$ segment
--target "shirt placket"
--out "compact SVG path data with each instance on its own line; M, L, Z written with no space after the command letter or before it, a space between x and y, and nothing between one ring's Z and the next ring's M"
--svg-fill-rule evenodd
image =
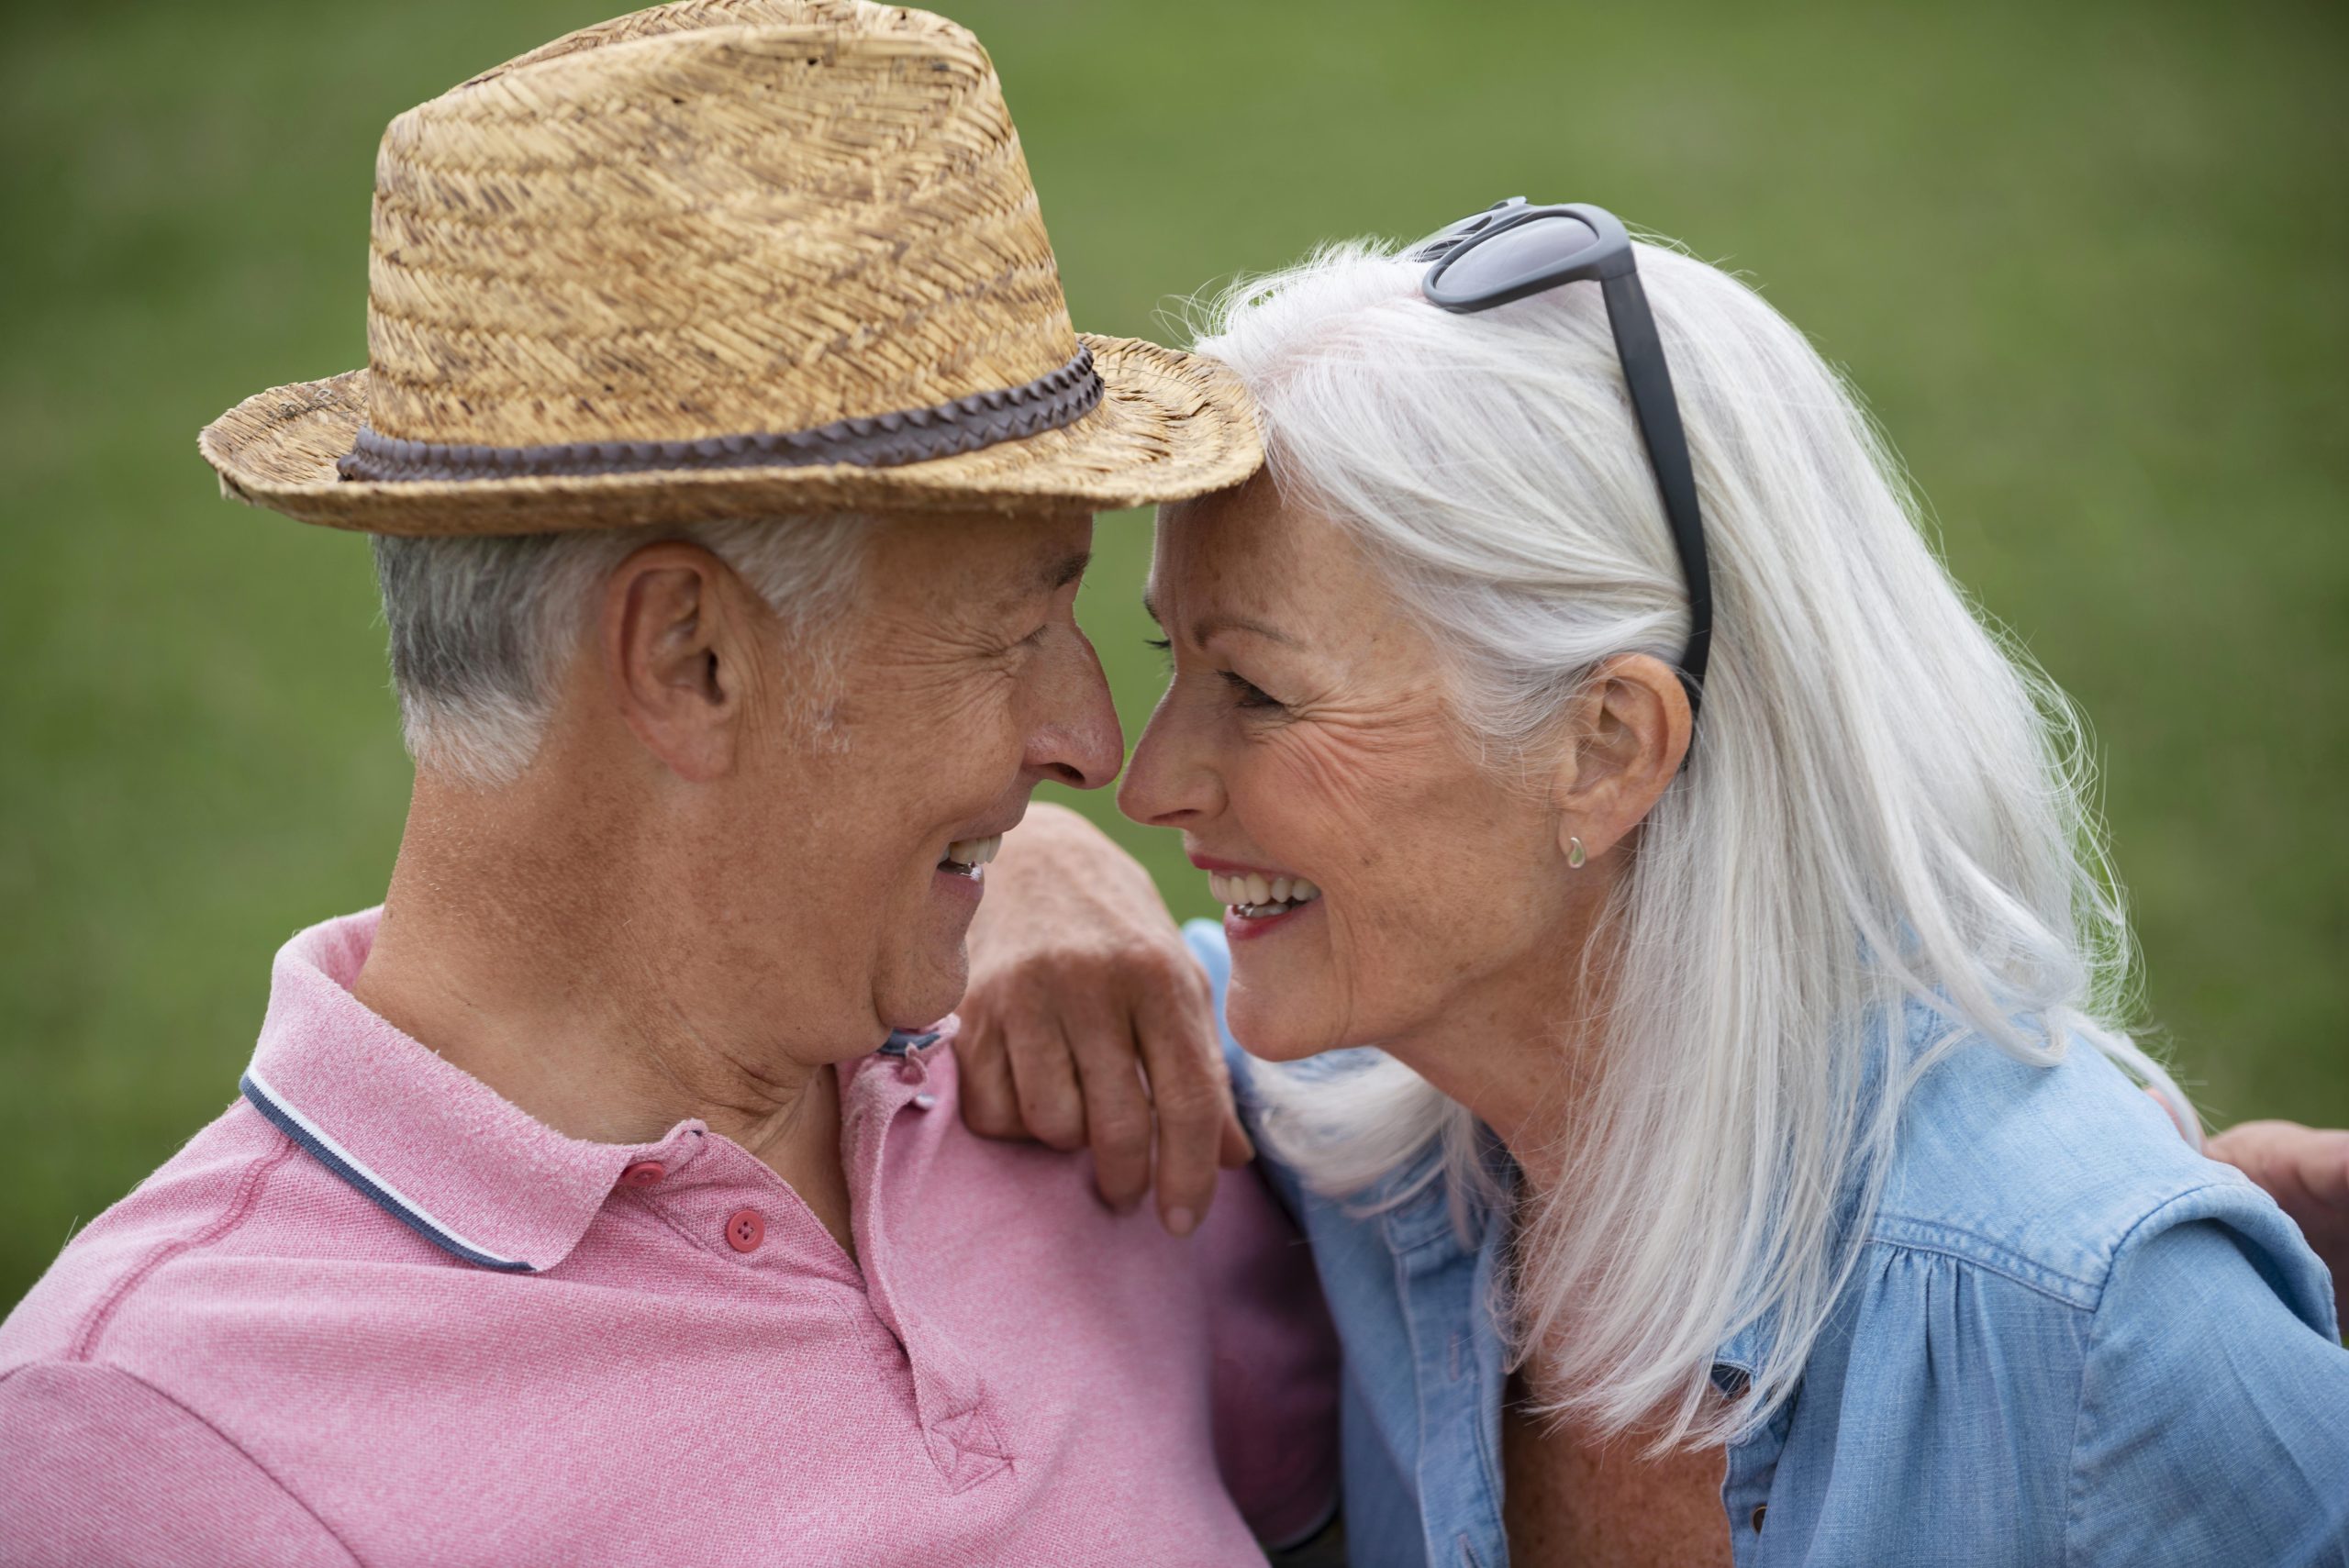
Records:
M1432 1192L1385 1216L1387 1243L1394 1255L1410 1349L1419 1429L1417 1469L1428 1562L1470 1568L1502 1568L1508 1558L1501 1510L1497 1418L1505 1391L1499 1335L1475 1331L1488 1312L1498 1248L1493 1241L1497 1220L1490 1215L1476 1218L1486 1232L1475 1251L1463 1245L1440 1183Z
M871 1310L894 1339L911 1370L918 1416L927 1451L950 1492L961 1493L1005 1471L1011 1462L984 1381L974 1363L921 1314L919 1307L900 1285L885 1185L890 1178L890 1131L904 1116L928 1116L940 1106L929 1079L941 1037L936 1034L897 1034L882 1050L883 1058L857 1078L844 1127L855 1234Z

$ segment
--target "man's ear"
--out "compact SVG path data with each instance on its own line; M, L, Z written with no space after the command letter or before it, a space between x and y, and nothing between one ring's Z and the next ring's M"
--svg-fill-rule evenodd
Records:
M1570 710L1563 753L1551 781L1560 853L1579 865L1583 857L1572 855L1571 841L1579 840L1584 855L1594 861L1618 845L1646 817L1678 773L1690 743L1693 721L1685 688L1672 668L1650 654L1626 654L1602 663Z
M629 557L607 579L603 592L600 644L605 676L621 716L640 742L679 777L694 783L722 777L734 764L751 673L739 587L729 569L707 549L673 539L647 546Z

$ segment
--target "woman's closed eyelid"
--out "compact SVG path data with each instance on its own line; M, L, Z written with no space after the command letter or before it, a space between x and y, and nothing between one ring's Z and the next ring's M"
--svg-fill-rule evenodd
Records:
M1230 670L1218 672L1225 684L1233 690L1240 706L1257 708L1279 708L1286 706L1244 677Z
M1245 677L1229 668L1214 672L1224 684L1235 694L1241 707L1279 708L1286 706ZM1171 638L1144 638L1146 646L1165 655L1170 668L1174 662Z

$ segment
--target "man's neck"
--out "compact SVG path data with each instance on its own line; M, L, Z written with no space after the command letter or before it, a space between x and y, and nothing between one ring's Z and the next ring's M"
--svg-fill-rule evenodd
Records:
M538 809L526 784L489 795L459 791L420 777L375 942L351 990L361 1003L554 1130L586 1141L655 1142L680 1120L696 1119L743 1146L789 1183L845 1248L850 1244L836 1073L814 1050L799 1055L774 1031L773 996L735 1006L696 961L689 901L669 899L638 862L660 858L653 847L616 841L610 824L582 824L573 813Z

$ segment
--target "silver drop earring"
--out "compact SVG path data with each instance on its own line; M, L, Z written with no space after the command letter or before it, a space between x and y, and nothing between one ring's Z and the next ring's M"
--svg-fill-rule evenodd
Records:
M1583 843L1578 837L1570 837L1568 842L1567 863L1571 869L1580 869L1586 864L1586 857Z

